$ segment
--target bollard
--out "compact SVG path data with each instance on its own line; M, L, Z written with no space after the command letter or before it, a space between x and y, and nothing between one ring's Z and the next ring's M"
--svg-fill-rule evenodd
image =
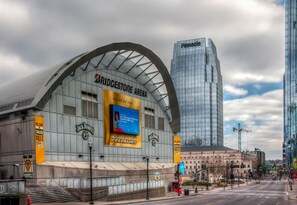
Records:
M196 186L195 191L195 193L198 193L198 188Z

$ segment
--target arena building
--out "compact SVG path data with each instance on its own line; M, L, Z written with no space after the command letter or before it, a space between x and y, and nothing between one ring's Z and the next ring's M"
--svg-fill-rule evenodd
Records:
M34 183L47 183L54 179L81 179L89 177L89 157L91 151L93 163L93 178L124 177L124 184L146 181L147 161L149 165L149 180L163 180L164 187L174 179L174 138L180 129L180 119L176 93L170 76L167 69L159 57L150 50L140 45L131 43L114 43L77 56L53 68L43 70L0 88L0 171L2 179L10 178L25 178Z

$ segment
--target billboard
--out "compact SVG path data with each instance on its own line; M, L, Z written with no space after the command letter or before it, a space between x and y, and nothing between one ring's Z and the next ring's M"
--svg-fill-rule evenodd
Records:
M181 140L179 136L174 136L174 163L177 164L181 162Z
M116 105L110 105L111 117L111 132L117 133L121 133L135 135L139 135L139 111L134 109L124 107Z
M105 145L110 146L115 146L137 148L141 148L142 143L141 132L141 100L133 97L111 91L112 90L103 90L104 102L104 137Z
M23 173L25 178L32 178L33 176L33 159L31 154L25 154L27 155L23 155Z
M44 120L43 116L34 116L34 133L35 141L36 159L36 164L37 164L41 163L45 161L45 157L44 140Z

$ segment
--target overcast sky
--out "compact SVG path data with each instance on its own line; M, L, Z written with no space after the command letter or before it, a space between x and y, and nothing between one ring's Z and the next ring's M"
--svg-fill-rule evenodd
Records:
M211 38L217 47L223 77L224 89L224 100L225 146L237 149L237 141L236 134L232 132L232 128L239 122L245 127L253 131L248 133L243 133L243 142L242 147L250 150L257 147L265 151L268 159L282 159L282 118L282 76L284 72L284 10L282 0L116 0L86 0L82 1L74 0L44 0L28 1L0 0L0 86L8 83L39 70L48 68L82 53L110 43L127 41L142 44L156 53L164 62L169 70L175 41L203 37Z

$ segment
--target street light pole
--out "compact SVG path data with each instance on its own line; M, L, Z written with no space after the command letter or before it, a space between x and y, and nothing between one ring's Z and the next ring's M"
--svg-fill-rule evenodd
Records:
M149 158L147 155L146 159L147 163L147 193L146 200L149 200Z
M198 177L197 178L198 173L197 170L198 166L197 168L198 164L196 161L196 168L195 173L196 171L195 175L196 183L195 182L196 186L195 189L195 193L198 193L198 189L197 185Z
M93 144L91 140L90 140L88 144L89 145L89 149L90 155L89 153L90 161L90 200L89 204L94 204L93 199L93 193L92 178L92 144Z
M149 200L149 156L142 157L144 158L142 159L146 160L147 166L146 172L147 178L147 183L146 196L146 200Z

